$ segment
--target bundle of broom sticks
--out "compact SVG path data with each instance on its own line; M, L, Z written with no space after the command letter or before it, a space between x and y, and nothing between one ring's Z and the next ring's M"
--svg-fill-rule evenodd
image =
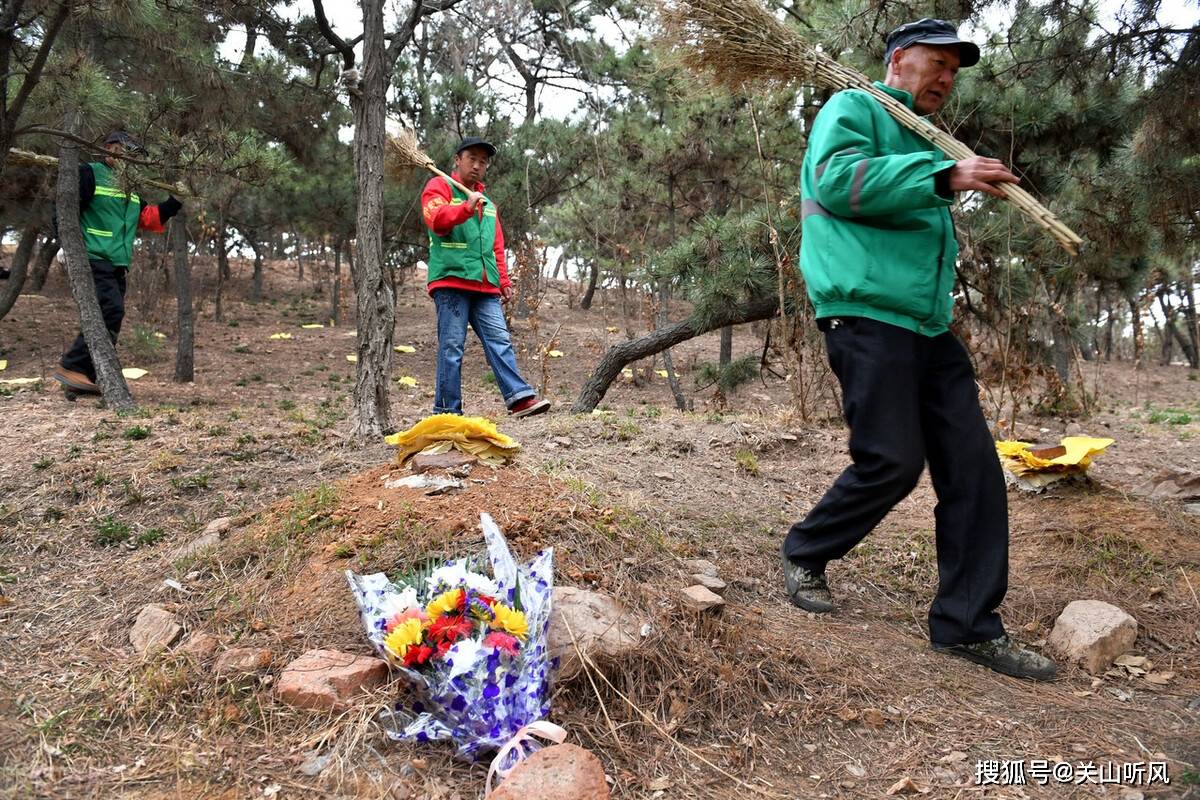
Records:
M32 152L16 148L10 148L6 159L8 164L16 166L22 166L57 170L59 161L56 157ZM174 184L147 178L138 178L139 183L162 189L178 196L194 197L195 193L180 184Z
M697 72L710 75L717 83L740 90L749 84L802 82L836 90L854 88L869 93L902 125L934 144L950 158L958 161L976 156L971 149L874 86L869 78L822 53L778 19L757 0L662 0L660 8L668 39L681 54L685 64ZM1083 240L1028 192L1009 182L996 185L1010 202L1053 236L1068 253L1076 256Z
M397 136L389 136L387 140L387 153L386 162L389 170L397 180L403 180L411 169L422 169L440 177L469 195L474 191L437 167L433 159L421 150L415 132L408 128L403 128Z

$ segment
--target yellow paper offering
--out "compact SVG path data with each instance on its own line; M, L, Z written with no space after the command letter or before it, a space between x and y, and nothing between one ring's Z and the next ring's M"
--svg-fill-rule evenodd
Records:
M661 377L666 378L668 377L668 372L665 370L660 369L655 371L657 375Z
M303 329L323 329L325 326L319 323L302 324L301 327Z
M1020 441L998 441L995 445L1002 464L1022 487L1040 490L1051 483L1070 477L1085 475L1094 457L1104 452L1115 441L1110 438L1076 437L1064 437L1058 446L1042 448Z
M452 448L474 455L483 462L495 466L502 466L520 450L519 442L500 432L492 421L481 417L467 417L451 414L439 414L427 417L406 431L386 437L385 441L398 447L397 459L402 464L419 452L445 452Z
M125 378L129 380L136 380L148 374L148 371L144 369L130 367L132 368L123 368L122 373Z
M269 338L273 340L289 340L293 338L292 333L281 332L279 333L271 334Z
M357 360L357 355L351 354L345 357L347 362L353 363L357 363L358 359Z
M546 353L551 358L560 358L565 354L559 350L551 350Z
M397 378L397 383L405 387L414 388L418 386L418 382L413 376L404 376Z
M20 378L0 379L0 384L13 385L28 385L37 383L43 380L39 377L30 377L28 378Z
M403 353L407 354L416 352L416 348L411 346L405 345L396 345L394 348L395 352L399 353Z
M7 369L8 361L6 360L0 360L0 371Z

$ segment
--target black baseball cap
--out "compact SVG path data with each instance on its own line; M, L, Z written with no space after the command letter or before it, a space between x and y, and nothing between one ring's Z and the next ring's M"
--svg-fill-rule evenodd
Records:
M118 144L132 152L145 152L143 145L131 134L123 130L115 130L108 135L104 141L104 145L114 144Z
M482 147L487 151L489 158L494 157L497 151L496 147L482 138L476 137L465 137L459 144L455 151L455 156L463 152L463 151L472 147Z
M980 51L978 46L971 42L960 39L957 34L957 27L944 20L929 18L924 18L918 21L905 23L888 34L884 59L885 64L890 63L893 52L917 44L940 45L958 45L960 54L960 66L964 68L973 66L980 61Z

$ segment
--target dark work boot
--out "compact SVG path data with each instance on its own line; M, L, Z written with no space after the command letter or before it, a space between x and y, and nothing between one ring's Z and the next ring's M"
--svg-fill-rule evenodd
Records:
M932 644L935 651L960 657L985 666L1000 673L1015 677L1046 681L1054 679L1057 673L1057 667L1053 661L1035 652L1022 647L1005 635L993 640L972 644L946 645Z
M786 591L792 603L799 608L814 613L827 613L834 610L833 600L824 573L815 574L783 557L783 564Z

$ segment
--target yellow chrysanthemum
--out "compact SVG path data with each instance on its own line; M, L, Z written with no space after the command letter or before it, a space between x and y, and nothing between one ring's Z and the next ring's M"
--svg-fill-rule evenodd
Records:
M492 627L506 632L524 641L528 634L528 624L524 613L498 603L493 608L494 618Z
M403 659L407 653L409 647L420 643L423 637L423 621L418 618L412 618L396 625L384 640L384 645L387 650L398 659Z
M426 610L431 623L444 614L456 611L461 600L462 593L462 589L454 589L443 593L430 602Z

